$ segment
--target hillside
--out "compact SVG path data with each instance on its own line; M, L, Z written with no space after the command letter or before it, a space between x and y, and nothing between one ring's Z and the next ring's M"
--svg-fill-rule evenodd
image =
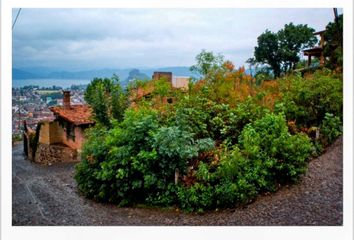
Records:
M66 71L58 69L48 68L34 67L32 68L13 68L12 72L14 80L23 79L36 79L34 78L43 79L92 79L96 77L101 78L105 77L110 78L114 74L118 75L123 82L129 77L129 73L133 70L138 70L140 74L147 75L150 79L154 71L169 71L178 76L193 76L193 73L190 72L189 67L174 67L152 68L138 69L134 68L120 69L100 69L96 70L74 71Z

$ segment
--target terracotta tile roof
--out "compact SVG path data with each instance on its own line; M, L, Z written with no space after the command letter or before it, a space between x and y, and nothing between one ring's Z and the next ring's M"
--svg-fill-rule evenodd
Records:
M92 120L92 109L87 105L71 105L70 108L65 108L62 106L57 106L48 108L57 116L55 117L60 117L76 125L91 124L96 122Z

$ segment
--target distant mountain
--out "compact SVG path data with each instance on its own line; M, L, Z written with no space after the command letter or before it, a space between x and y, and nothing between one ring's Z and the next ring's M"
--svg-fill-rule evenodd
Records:
M137 73L133 70L138 70L140 74L148 75L146 76L150 79L154 71L169 71L173 73L173 75L180 76L193 76L193 74L189 71L189 67L170 67L158 68L134 69L133 68L127 69L101 69L97 70L77 71L63 71L56 69L50 68L36 67L31 68L13 68L13 79L61 79L92 79L96 77L98 78L111 77L115 74L119 76L122 82L125 82L129 76L130 71Z
M111 78L114 74L120 77L122 85L126 85L130 80L135 79L151 79L154 71L162 71L171 72L175 76L182 76L199 77L199 76L191 72L188 67L182 67L173 67L151 68L135 69L137 68L123 69L101 69L97 70L75 71L63 71L53 68L40 67L24 68L13 68L12 71L14 80L29 79L79 79L90 80L96 78ZM256 71L247 69L245 73L254 75Z
M146 69L145 69L140 70L149 76L152 76L154 71L171 72L176 76L192 76L196 77L196 74L192 73L189 69L189 67L162 67L164 68Z
M12 71L13 79L31 79L38 78L39 76L33 73L19 69L15 68L13 68Z
M149 77L144 73L140 72L139 69L132 69L129 73L129 75L126 80L127 82L132 81L137 79L141 80L150 79L150 77Z

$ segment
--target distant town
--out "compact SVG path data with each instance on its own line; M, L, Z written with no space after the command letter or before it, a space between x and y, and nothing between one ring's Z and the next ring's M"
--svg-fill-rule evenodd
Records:
M30 86L12 88L12 132L13 138L20 140L23 128L23 122L26 121L27 126L35 129L38 122L44 120L54 120L54 115L49 109L49 107L59 105L59 106L63 105L63 96L62 92L65 88L58 86L46 87L42 87L30 85ZM81 104L85 103L84 96L84 92L86 88L86 85L72 85L69 89L71 92L71 102L73 105L77 104Z

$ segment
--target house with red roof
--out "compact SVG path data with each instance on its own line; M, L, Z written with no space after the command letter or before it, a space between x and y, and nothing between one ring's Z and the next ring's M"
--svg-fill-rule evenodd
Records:
M79 161L79 157L85 138L84 132L88 128L94 125L95 122L92 118L92 109L87 105L72 105L70 101L70 91L63 91L63 106L57 106L49 108L54 114L54 120L48 121L42 121L38 123L36 131L30 130L25 125L24 138L24 145L25 153L28 157L30 159L36 162L45 163Z

